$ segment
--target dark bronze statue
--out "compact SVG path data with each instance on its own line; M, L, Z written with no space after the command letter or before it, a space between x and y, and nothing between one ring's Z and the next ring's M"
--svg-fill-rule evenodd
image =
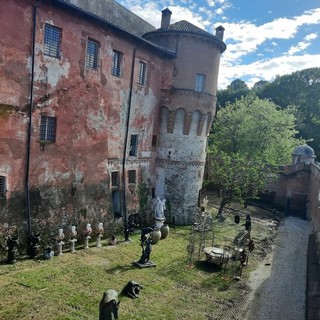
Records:
M131 280L131 281L128 282L122 290L121 294L126 295L129 297L133 299L138 298L140 295L140 291L143 287L138 283L135 282Z
M118 299L118 294L115 290L111 289L105 291L99 305L99 320L107 320L118 319L118 311L120 302Z
M141 239L142 254L139 261L137 261L141 264L144 264L148 262L150 260L150 256L152 249L152 240L151 233L153 230L153 228L149 227L145 227L147 228L142 229L141 234Z

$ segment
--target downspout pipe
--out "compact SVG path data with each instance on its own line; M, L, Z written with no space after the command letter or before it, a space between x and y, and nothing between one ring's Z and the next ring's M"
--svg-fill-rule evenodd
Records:
M27 135L27 144L26 167L25 185L26 191L26 211L28 230L28 235L30 239L32 232L31 214L30 197L30 179L29 175L30 171L30 167L31 145L31 141L32 119L33 105L34 81L35 57L36 32L37 10L39 4L41 0L36 2L33 9L33 19L32 42L31 68L30 92L29 113L29 119Z
M127 153L127 147L129 135L129 129L130 119L132 100L133 87L133 83L135 67L135 61L137 46L133 51L132 64L130 80L130 84L128 102L128 107L126 123L126 129L124 145L123 151L122 168L122 185L123 193L122 191L123 199L122 204L124 220L124 231L125 241L129 240L127 212L126 193L126 174L125 165Z

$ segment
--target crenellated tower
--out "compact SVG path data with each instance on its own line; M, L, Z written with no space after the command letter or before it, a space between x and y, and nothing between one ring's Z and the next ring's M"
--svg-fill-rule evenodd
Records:
M215 28L217 34L213 35L201 29L186 21L180 21L170 25L171 10L165 9L162 14L161 28L145 34L144 38L175 53L172 68L172 84L170 88L162 88L159 108L158 147L156 170L156 195L168 199L176 224L187 224L193 222L197 209L199 192L202 187L208 137L215 113L217 84L220 59L221 54L225 51L226 47L223 41L224 27Z

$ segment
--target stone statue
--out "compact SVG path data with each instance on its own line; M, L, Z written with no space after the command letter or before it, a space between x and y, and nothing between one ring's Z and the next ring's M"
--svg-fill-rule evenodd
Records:
M165 219L164 212L164 211L166 208L165 204L166 200L165 199L161 200L159 196L156 198L155 207L155 218L159 220L161 220Z

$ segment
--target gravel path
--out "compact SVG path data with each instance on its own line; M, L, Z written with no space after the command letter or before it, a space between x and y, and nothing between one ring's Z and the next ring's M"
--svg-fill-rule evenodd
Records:
M274 251L269 254L264 261L250 276L250 286L253 291L248 308L247 320L300 320L305 319L305 299L306 277L306 270L308 235L310 233L308 221L292 217L287 217L279 228L274 247Z

